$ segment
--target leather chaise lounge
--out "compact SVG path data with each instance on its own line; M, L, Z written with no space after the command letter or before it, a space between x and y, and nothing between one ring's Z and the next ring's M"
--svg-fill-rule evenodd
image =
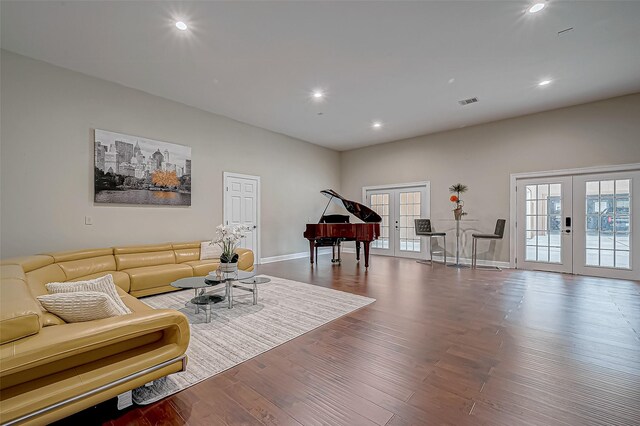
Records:
M62 418L166 375L184 370L190 334L187 318L180 312L169 309L153 309L136 298L176 290L169 284L179 278L204 275L218 268L219 260L200 260L200 242L110 248L54 253L3 260L0 265L0 424L45 424ZM80 281L107 275L113 276L120 298L133 313L94 321L67 323L55 315L44 310L35 297L48 293L45 284L51 282ZM238 248L240 270L253 270L253 252Z

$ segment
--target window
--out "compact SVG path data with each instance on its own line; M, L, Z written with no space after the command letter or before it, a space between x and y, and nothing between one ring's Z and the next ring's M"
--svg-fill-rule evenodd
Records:
M631 194L630 190L631 182L629 178L619 180L586 181L586 207L585 211L586 217L586 265L604 267L626 269L630 269L630 252Z
M526 244L525 260L548 263L561 263L562 232L562 185L558 183L546 183L542 184L527 185L525 198L526 208L525 225Z

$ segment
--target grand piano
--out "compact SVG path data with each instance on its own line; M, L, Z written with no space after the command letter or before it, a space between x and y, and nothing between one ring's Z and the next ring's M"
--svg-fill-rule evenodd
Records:
M376 212L361 204L344 198L329 188L328 190L319 191L329 199L319 223L315 224L306 224L306 229L303 235L310 242L310 262L314 264L314 253L316 244L326 246L327 241L338 248L338 259L331 260L340 262L340 243L346 241L355 241L356 247L356 259L360 260L360 243L364 244L365 268L369 267L369 244L380 236L380 223L382 219ZM366 223L348 223L349 216L337 215L325 215L326 210L332 201Z

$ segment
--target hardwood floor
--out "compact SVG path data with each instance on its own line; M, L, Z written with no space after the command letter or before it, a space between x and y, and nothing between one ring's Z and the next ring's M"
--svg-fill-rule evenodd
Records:
M640 282L636 282L526 271L459 270L438 265L431 267L404 259L373 257L369 271L357 266L353 255L345 254L342 266L331 265L327 256L321 256L319 265L311 267L306 259L262 265L263 273L377 298L375 303L306 334L223 373L150 406L119 412L101 412L105 424L282 425L635 425L640 424ZM90 409L82 414L94 416Z

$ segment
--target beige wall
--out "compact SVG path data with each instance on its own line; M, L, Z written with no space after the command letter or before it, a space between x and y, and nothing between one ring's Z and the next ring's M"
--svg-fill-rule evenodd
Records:
M465 208L469 213L468 218L479 222L469 222L465 226L485 232L492 231L497 218L509 218L509 178L511 173L541 171L640 162L640 93L486 124L349 151L341 154L342 195L353 200L361 200L362 186L420 181L431 181L431 215L437 230L451 230L453 223L443 219L452 219L452 204L449 200L448 186L461 181L469 186L469 191L464 196ZM509 261L509 237L508 232L504 240L486 252L486 245L482 256L492 260ZM464 238L467 257L471 245L468 233ZM453 250L451 237L448 241L449 251Z
M464 198L469 220L467 227L485 232L492 229L496 218L509 216L509 173L640 162L640 94L628 96L339 153L119 85L3 51L1 57L0 204L0 256L5 257L54 250L210 238L222 218L222 172L229 171L257 175L262 177L262 258L305 251L309 248L302 236L305 222L316 221L326 202L318 191L332 187L348 199L361 200L362 186L429 180L431 184L432 217L438 230L452 229L448 185L463 181L471 188ZM143 207L94 205L93 200L93 128L98 128L192 146L193 186L192 207ZM483 255L492 260L508 261L508 236ZM93 226L84 225L85 215L93 217Z
M215 226L222 222L222 184L223 170L262 176L262 258L309 250L302 236L305 222L319 214L325 202L319 191L330 186L339 190L339 153L109 82L2 51L1 58L1 88L0 203L1 257L7 257L57 250L212 238ZM93 203L93 132L97 128L192 146L192 207L140 207L97 205ZM93 218L93 226L84 225L85 215Z

